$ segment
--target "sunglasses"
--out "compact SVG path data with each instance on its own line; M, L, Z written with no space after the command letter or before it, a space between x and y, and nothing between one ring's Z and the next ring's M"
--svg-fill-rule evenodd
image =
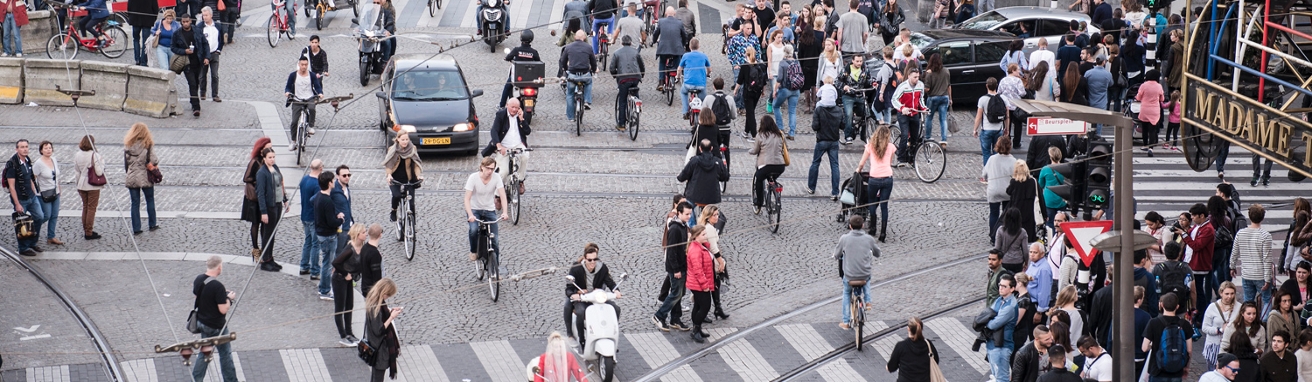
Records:
M353 175L348 173L349 174L344 174L340 176L344 178L349 178Z
M1224 367L1228 369L1235 373L1239 373L1240 372L1240 368L1234 368L1227 365Z
M598 258L587 258L583 261L590 262L595 262L599 260Z

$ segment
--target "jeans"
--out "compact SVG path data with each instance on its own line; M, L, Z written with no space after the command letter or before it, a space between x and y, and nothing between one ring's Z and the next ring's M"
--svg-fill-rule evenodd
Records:
M1067 208L1069 206L1063 206L1058 208L1048 207L1044 206L1043 210L1045 217L1044 225L1047 226L1048 230L1051 231L1055 230L1054 223L1056 214ZM1110 208L1107 210L1110 211Z
M156 61L157 67L163 70L170 70L170 64L172 59L174 55L170 48L162 45L155 48L156 52Z
M1255 154L1252 156L1253 176L1253 180L1259 180L1259 174L1261 178L1269 180L1273 162L1269 159L1265 159L1265 166L1260 166L1262 158Z
M991 243L995 242L995 236L1001 211L1002 211L1004 202L989 202L989 211L988 220L989 224L988 229L988 235Z
M14 18L13 13L6 13L3 22L4 39L0 43L3 47L3 53L10 55L22 54L22 41L18 26Z
M865 109L866 105L863 98L847 95L842 95L842 102L844 113L844 137L850 140L854 139L856 132L854 129L854 108L860 108L860 112L865 113Z
M272 263L275 261L272 253L275 243L275 231L283 214L284 208L282 203L276 203L267 210L268 222L260 225L261 241L264 244L260 247L262 251L261 263Z
M129 192L131 207L130 215L131 219L133 232L141 232L141 219L140 214L141 196L144 194L149 227L158 227L156 215L154 192L153 187L147 187L145 188L129 188Z
M220 365L220 371L223 377L223 382L237 382L236 371L231 352L231 342L213 346L216 352L214 357L218 358ZM193 380L198 381L203 381L208 370L208 363L203 355L197 354L193 365L192 372ZM198 321L197 326L201 331L201 336L205 338L219 336L228 334L227 328L212 328Z
M898 146L897 153L903 163L912 163L915 157L915 152L922 140L921 131L921 118L919 114L913 115L899 114L897 117L902 132L903 138Z
M817 185L818 177L818 172L821 162L822 156L827 155L830 163L831 187L831 196L839 195L839 166L838 162L839 144L837 141L817 141L814 148L813 161L809 170L808 179L808 189L815 190Z
M24 211L31 215L34 221L33 227L33 231L39 233L41 225L46 220L42 210L39 196L33 195L26 199L21 199L20 203ZM35 247L38 241L38 236L34 235L32 238L18 241L18 251L22 252Z
M470 253L478 253L477 249L478 243L478 230L480 222L468 222L468 232L470 248ZM497 219L496 211L491 210L471 210L477 220L490 221ZM490 225L490 229L493 236L493 251L499 251L498 225L494 223Z
M685 114L689 113L689 109L688 105L689 99L689 92L695 90L703 94L705 93L705 85L690 85L685 82L682 86L680 91L682 103L681 104L682 108L682 112Z
M320 250L320 246L317 235L315 231L315 223L312 221L302 221L303 227L304 237L300 262L300 270L309 272L312 274L320 274L320 267L318 257Z
M801 90L791 90L783 87L779 87L772 105L775 118L782 126L781 109L785 102L788 104L788 125L787 136L796 136L796 114L797 104Z
M55 234L57 221L60 208L60 197L58 194L53 202L46 202L38 198L40 202L40 208L45 219L44 223L47 233L47 239L52 239L56 238Z
M1228 157L1230 145L1229 141L1223 141L1221 145L1220 150L1217 155L1215 159L1215 165L1218 173L1224 173L1225 163Z
M641 82L629 80L630 81L622 81L618 83L616 102L617 103L616 122L616 126L626 126L628 110L628 97L630 93L630 89L638 89ZM636 91L633 95L637 96Z
M608 18L594 18L588 33L593 35L592 42L593 54L599 54L599 39L595 33L597 30L599 25L605 23L607 28L606 33L609 34L614 32L615 22L614 16Z
M215 54L212 52L208 59L210 63L201 66L198 84L199 95L204 96L208 87L212 92L212 97L218 97L219 63L221 54Z
M567 73L566 91L569 96L566 102L566 113L567 119L572 121L575 117L575 106L572 98L575 91L575 81L584 83L584 102L590 104L592 100L591 92L593 83L593 78L591 74L583 74Z
M996 9L996 5L995 0L981 0L976 14L981 14L987 12L991 10ZM1000 380L1007 380L1002 378L997 379Z
M743 87L738 87L734 94L735 102L737 109L742 110L746 107L743 98L743 93L746 87L742 86ZM733 76L732 78L734 84L736 84L742 67L736 66L732 69ZM754 132L752 136L754 137Z
M335 257L337 245L337 234L332 234L325 236L319 236L315 235L321 252L321 262L319 276L318 290L321 295L326 295L331 293L332 262Z
M354 297L352 286L354 280L346 280L344 276L334 273L332 277L332 283L334 298L334 320L338 330L340 338L345 338L349 336L353 336L352 327L352 316Z
M843 289L841 310L842 312L842 323L847 324L851 324L851 311L850 307L853 288L849 283L850 279L844 276L843 281ZM870 298L869 285L862 285L860 292L862 298L866 304L871 304Z
M927 98L929 112L924 126L925 130L923 135L926 139L932 137L932 128L936 116L940 123L940 135L942 142L946 142L948 138L948 119L950 99L947 95L942 96L932 96Z
M1011 356L1013 352L1010 348L1002 347L992 348L987 350L987 356L991 373L996 381L1010 381Z
M132 27L132 32L134 55L134 63L139 66L146 66L148 61L146 41L149 36L150 27L136 27Z
M1001 135L1002 130L981 130L979 135L981 152L983 159L983 163L987 163L988 158L994 154L993 147Z
M1260 315L1270 307L1272 287L1262 288L1266 281L1262 280L1253 280L1242 278L1243 302L1254 301L1259 294L1262 299L1258 305L1259 319L1263 317Z
M673 273L668 273L670 281L670 289L669 293L661 306L655 314L655 317L663 322L669 317L669 323L677 323L682 325L682 308L680 300L682 299L685 289L685 283L686 271L683 277L676 278Z
M1210 273L1193 273L1194 287L1194 291L1196 291L1197 300L1195 304L1197 306L1203 306L1210 303L1212 298L1212 289L1214 288L1212 274Z
M872 223L866 226L874 228L873 222L876 216L879 216L884 227L887 227L888 215L888 203L893 185L893 180L891 177L879 178L871 177L867 182L867 191L866 200L869 205L868 210L869 215L867 221ZM882 211L882 215L875 214L877 208Z

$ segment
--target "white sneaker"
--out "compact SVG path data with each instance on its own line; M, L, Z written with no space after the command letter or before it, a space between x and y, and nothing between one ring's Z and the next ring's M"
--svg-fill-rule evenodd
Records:
M307 136L311 136L315 134L315 130L313 127L309 127L307 131Z
M0 57L8 57L11 56L7 53L0 53Z
M24 55L20 52L19 52L15 54L15 57L20 58L24 57L22 56Z

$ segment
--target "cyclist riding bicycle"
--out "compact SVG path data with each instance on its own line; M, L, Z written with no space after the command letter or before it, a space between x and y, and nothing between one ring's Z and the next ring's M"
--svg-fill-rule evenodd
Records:
M104 46L106 40L104 35L99 31L97 31L95 27L106 20L111 15L106 0L90 0L81 5L88 13L78 23L79 29L84 33L90 34L97 39L100 47Z
M678 74L683 77L683 85L681 89L681 94L683 119L687 119L689 114L688 97L688 93L693 90L704 93L708 77L711 67L708 56L699 50L700 46L699 40L695 37L690 40L689 45L691 50L683 55L678 65Z
M592 44L593 54L599 53L599 36L595 33L600 25L605 24L607 29L604 33L609 34L613 33L616 25L614 17L618 10L618 6L615 0L589 0L590 10L589 14L592 16L592 22L588 32L593 35Z
M412 144L408 134L402 133L395 138L395 144L388 148L383 164L391 193L391 204L390 221L397 222L397 208L403 196L402 191L414 198L414 189L418 188L423 179L421 161L416 146ZM410 214L415 214L414 206L412 202Z
M582 296L599 288L608 291L613 291L617 284L611 274L609 268L599 259L599 246L594 243L588 243L585 247L583 256L578 259L579 264L571 267L568 274L574 278L574 283L566 283L566 290L568 298L564 312L565 323L569 337L575 338L581 345L586 343L585 317L587 308L592 303L580 300ZM620 314L620 309L615 301L607 301L615 310L617 320ZM622 294L618 291L614 291L616 299L622 298ZM575 318L575 322L570 322L571 315Z
M530 30L525 30L520 33L521 45L510 50L503 60L509 62L537 62L541 61L540 55L531 45L534 38L534 33ZM512 65L512 71L509 73L499 101L499 107L505 107L507 99L511 97L512 86L513 64Z
M503 203L507 200L501 175L495 173L496 161L491 157L484 157L481 161L479 171L470 175L464 187L464 208L467 215L469 244L469 258L471 262L478 259L477 248L479 221L495 221L499 220L496 214L497 204L497 197ZM497 223L490 223L490 228L493 238L493 250L499 255L499 232ZM499 219L508 219L508 214L504 211Z
M850 232L845 234L840 238L834 258L841 262L842 277L844 281L843 286L842 303L839 308L842 312L842 322L839 327L845 330L850 329L851 317L850 305L853 288L848 281L857 280L869 281L873 268L873 257L880 257L880 250L874 238L868 234L863 228L865 221L861 215L853 215L847 220ZM868 308L870 303L869 286L864 284L861 288L862 296Z
M323 97L322 84L319 76L309 70L310 62L309 57L302 55L298 61L298 69L288 75L285 86L285 94L292 109L292 116L290 128L291 138L290 150L294 151L298 149L296 145L301 112L306 114L307 129L306 134L310 135L314 134L314 129L316 112L314 103ZM298 103L291 103L294 99Z
M866 108L865 92L858 90L871 87L870 74L864 67L864 55L857 55L852 57L851 63L845 67L836 85L842 95L842 100L844 112L844 144L849 144L854 141L858 132L855 127L854 113L860 112L862 116L871 117Z
M625 36L621 38L622 47L614 53L614 58L610 64L609 71L615 78L618 88L616 102L618 109L616 113L616 129L622 131L626 129L628 112L628 104L627 99L631 88L635 91L639 88L639 84L645 76L645 65L638 49L634 48L631 36Z
M525 114L517 98L512 98L508 100L505 108L497 111L491 131L491 140L482 152L482 156L494 158L498 175L503 180L508 179L510 170L509 159L511 150L527 148L527 137L531 132L531 128L525 119ZM526 176L526 166L528 159L528 151L519 153L516 160L517 168L515 174L521 181L518 192L522 195L525 190L523 181Z
M652 37L656 42L656 55L658 63L659 73L663 77L668 75L685 51L683 41L690 37L686 33L685 25L675 16L675 8L668 7L663 11L666 17L662 17L658 22ZM658 91L663 90L662 86L663 81L658 81Z
M575 32L584 28L586 22L589 9L589 2L585 0L572 0L564 5L564 9L562 15L562 19L560 37L556 43L557 46L563 46L569 43ZM553 30L550 35L556 36L557 32Z
M927 111L923 83L919 81L921 71L916 67L909 67L905 73L906 81L900 84L894 92L891 101L892 110L897 114L897 120L903 136L899 143L898 152L900 156L899 161L903 164L912 162L915 157L915 152L922 139L922 126L921 113Z
M565 46L562 50L558 64L561 70L567 79L566 91L569 96L575 93L575 82L580 82L584 84L584 107L589 110L592 98L591 93L593 81L593 74L597 69L597 59L595 54L584 40L588 37L585 32L581 30L574 33L575 42ZM566 100L566 115L568 120L573 121L575 116L575 109L574 102Z

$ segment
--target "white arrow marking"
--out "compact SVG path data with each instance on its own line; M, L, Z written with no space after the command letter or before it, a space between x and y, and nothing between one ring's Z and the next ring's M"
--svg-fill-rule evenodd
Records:
M40 326L41 325L35 325L29 328L17 327L13 329L18 330L27 333L31 333L36 331Z

